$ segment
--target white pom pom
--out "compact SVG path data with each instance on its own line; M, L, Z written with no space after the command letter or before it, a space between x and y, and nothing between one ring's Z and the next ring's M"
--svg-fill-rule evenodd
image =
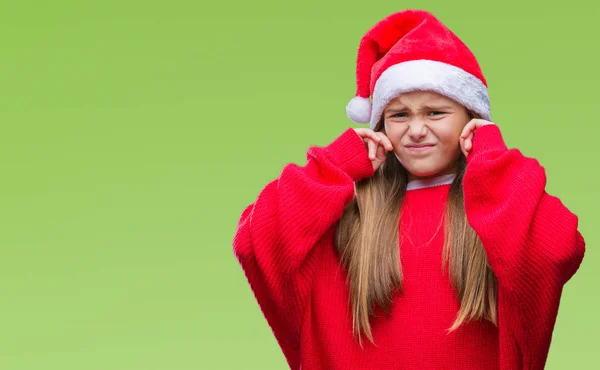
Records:
M370 123L372 105L369 98L365 98L356 96L351 99L346 107L346 111L348 118L357 123Z

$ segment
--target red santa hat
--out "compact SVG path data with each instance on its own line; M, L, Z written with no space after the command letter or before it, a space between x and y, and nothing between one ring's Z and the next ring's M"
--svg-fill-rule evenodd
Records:
M393 99L402 93L415 90L434 91L450 98L479 114L486 120L491 120L487 84L476 58L466 45L431 13L421 10L405 10L391 15L380 21L362 37L358 50L356 76L357 89L355 97L351 99L346 108L347 116L356 123L370 123L370 128L374 129L386 105Z

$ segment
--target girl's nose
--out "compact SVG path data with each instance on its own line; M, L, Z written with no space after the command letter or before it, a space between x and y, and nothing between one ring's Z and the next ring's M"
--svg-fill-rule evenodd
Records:
M409 135L414 138L419 138L423 137L426 133L426 126L418 119L416 119L409 123L408 132Z

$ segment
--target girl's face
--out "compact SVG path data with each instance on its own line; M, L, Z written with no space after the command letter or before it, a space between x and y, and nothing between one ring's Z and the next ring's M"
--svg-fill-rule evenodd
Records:
M394 148L394 153L403 166L408 172L409 181L431 177L455 172L455 165L461 153L459 138L463 128L471 120L468 110L460 104L438 93L426 91L415 91L402 94L387 105L383 113L384 127L385 133L390 139Z

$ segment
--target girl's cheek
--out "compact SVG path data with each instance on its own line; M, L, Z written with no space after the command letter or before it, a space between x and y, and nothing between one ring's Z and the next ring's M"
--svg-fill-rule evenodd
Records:
M392 125L386 129L386 134L392 141L397 142L402 136L402 132L401 128L395 127Z

